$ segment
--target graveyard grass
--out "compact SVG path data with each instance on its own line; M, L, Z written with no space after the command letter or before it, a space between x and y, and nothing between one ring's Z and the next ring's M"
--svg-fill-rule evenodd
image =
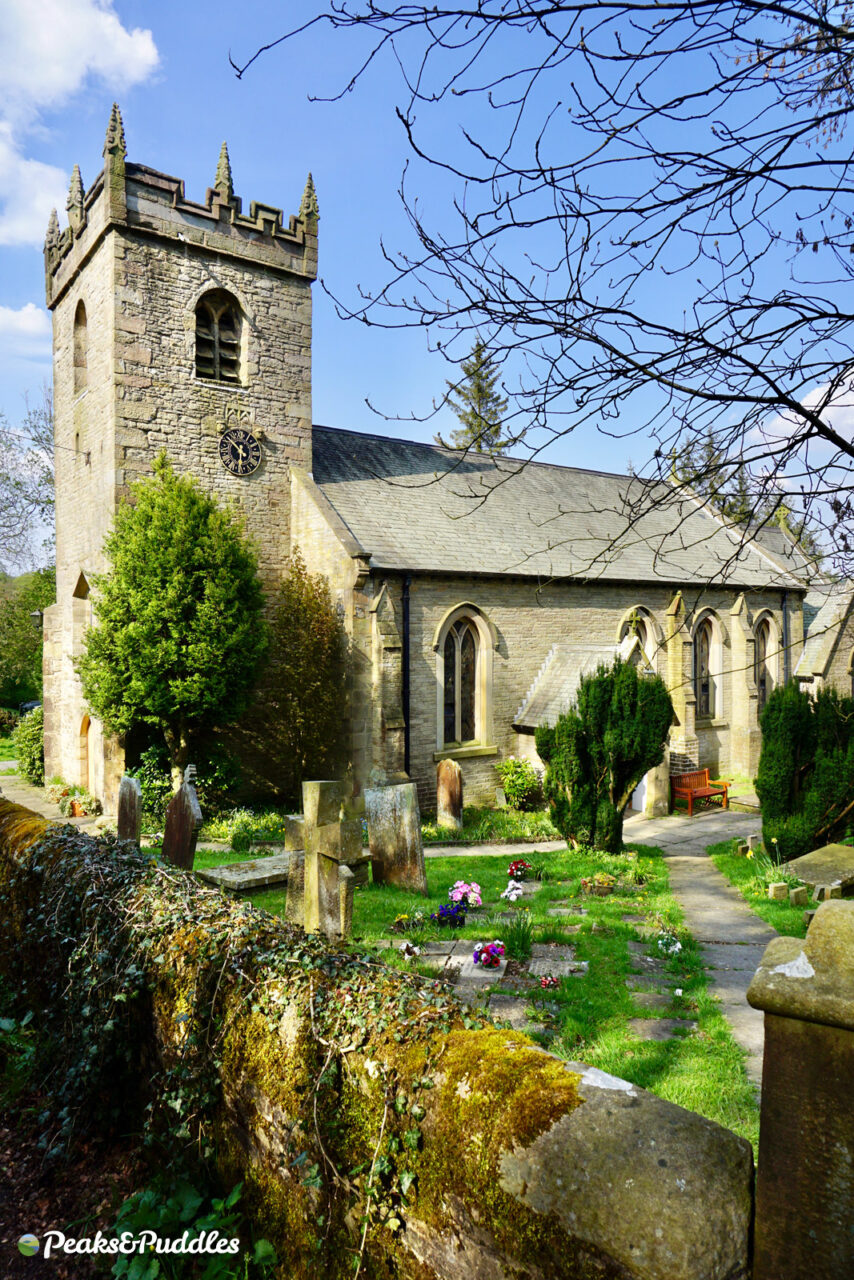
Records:
M12 736L4 737L0 736L0 761L5 761L15 759L15 751Z
M733 839L710 846L708 852L715 865L740 893L753 912L783 935L802 938L806 936L807 927L804 921L805 909L814 909L820 904L811 897L806 906L793 906L788 900L772 901L767 897L766 884L759 872L754 859L738 855L735 851L740 841Z
M538 892L508 909L498 898L507 883L508 859L492 856L427 858L428 897L385 886L371 886L355 891L353 945L367 947L378 937L393 937L396 945L383 953L384 961L406 966L390 928L397 915L434 911L448 900L448 888L459 878L480 883L485 909L469 915L466 928L453 931L452 938L488 942L500 937L507 921L494 919L498 910L531 907L535 942L561 942L574 948L576 959L589 962L588 974L562 979L557 989L528 991L536 1019L552 1023L554 1036L543 1041L553 1052L612 1073L681 1106L694 1110L746 1137L757 1149L758 1107L755 1091L746 1076L743 1055L708 988L699 950L682 925L681 910L670 891L665 861L657 847L638 846L638 861L599 853L564 851L527 857L549 877L538 884ZM674 988L683 990L660 1015L670 1017L684 1016L697 1022L696 1032L663 1042L641 1041L628 1028L629 1019L653 1015L635 1002L624 978L637 969L627 943L640 938L632 923L620 920L624 913L644 914L647 922L678 934L683 950L665 965ZM581 894L580 879L605 870L623 878L637 871L646 883L602 898ZM284 916L286 894L283 888L252 895L254 905ZM588 910L585 917L551 917L546 914L549 904L565 900ZM198 851L197 869L237 860L232 852ZM421 937L428 939L446 938L448 933L431 926ZM654 940L647 941L648 953L662 958ZM416 964L416 970L427 976L430 971Z

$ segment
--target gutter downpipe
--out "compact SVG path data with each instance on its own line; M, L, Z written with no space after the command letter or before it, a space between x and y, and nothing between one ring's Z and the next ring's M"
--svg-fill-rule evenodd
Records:
M402 619L403 625L402 648L402 710L404 722L404 772L410 775L410 592L412 575L408 573L404 576L402 594Z
M783 660L784 674L784 684L788 682L791 676L791 667L789 641L788 593L784 589L781 594L782 630Z

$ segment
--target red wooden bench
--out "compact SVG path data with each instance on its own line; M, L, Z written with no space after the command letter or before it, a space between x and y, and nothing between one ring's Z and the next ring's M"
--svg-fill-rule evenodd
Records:
M687 798L689 818L693 816L695 801L704 801L709 804L720 803L723 809L728 809L728 784L718 782L710 783L709 769L706 768L671 776L671 808L675 810L677 797Z

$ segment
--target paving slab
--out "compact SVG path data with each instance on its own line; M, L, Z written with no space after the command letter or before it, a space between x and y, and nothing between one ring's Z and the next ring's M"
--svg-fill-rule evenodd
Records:
M673 997L671 993L661 993L645 991L634 992L632 996L634 1003L645 1009L654 1010L659 1010L671 1007Z
M696 1027L697 1023L693 1021L677 1019L657 1018L647 1019L635 1018L628 1021L628 1028L636 1036L642 1040L660 1042L690 1034Z
M199 870L195 873L206 882L235 892L246 892L266 888L287 882L291 853L287 851L261 858Z
M650 991L661 986L676 987L678 978L669 973L663 973L649 972L651 973L631 974L626 977L626 986L632 991Z
M561 918L574 917L587 914L586 910L579 908L553 907L549 907L546 911L547 916L555 918Z
M466 956L454 955L449 963L458 969L457 986L476 986L485 987L497 982L503 977L506 966L506 958L501 960L496 967L486 968L479 964L475 964L471 952Z
M544 959L575 960L575 953L573 947L560 944L533 943L531 949L531 958L539 960Z

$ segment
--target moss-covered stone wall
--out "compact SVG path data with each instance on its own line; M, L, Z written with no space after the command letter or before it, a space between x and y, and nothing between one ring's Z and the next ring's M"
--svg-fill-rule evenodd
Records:
M0 798L0 971L33 1007L66 1029L55 1070L69 1125L118 1099L125 1108L139 1106L139 1122L156 1126L167 1115L171 1140L210 1155L226 1180L243 1180L252 1215L278 1250L282 1278L337 1280L356 1274L378 1280L542 1280L735 1280L747 1276L753 1159L748 1144L717 1125L603 1073L557 1059L523 1036L479 1020L432 981L391 972L366 955L331 951L323 941L145 857L131 845L94 840L68 827L56 827Z

